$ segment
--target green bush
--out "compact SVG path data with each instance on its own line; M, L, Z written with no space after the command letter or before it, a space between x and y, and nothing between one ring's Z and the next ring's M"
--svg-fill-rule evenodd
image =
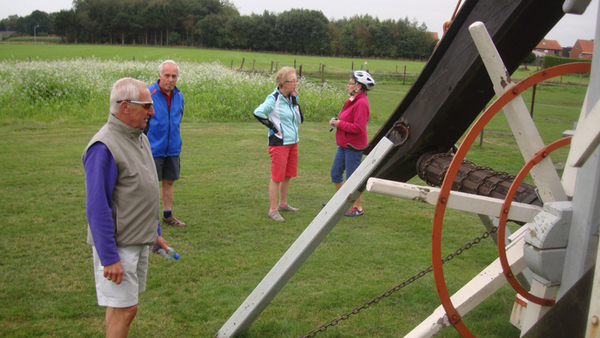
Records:
M589 59L577 59L565 57L561 57L549 55L544 56L543 65L543 69L552 67L557 66L563 64L577 62L590 62L593 60Z
M46 32L46 36L42 36L38 35L37 37L30 36L28 37L18 37L6 38L1 41L5 42L34 43L34 42L40 44L40 43L44 43L57 44L62 43L62 39L59 37L48 37Z

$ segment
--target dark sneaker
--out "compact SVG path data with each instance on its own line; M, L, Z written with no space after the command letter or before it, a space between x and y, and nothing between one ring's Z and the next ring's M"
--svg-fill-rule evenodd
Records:
M325 207L326 206L328 202L324 202L323 204L322 202L322 207Z
M278 207L278 211L298 211L301 209L292 207L288 204L287 204L283 207L279 205Z
M274 220L279 221L285 221L285 219L281 216L277 210L270 213L268 213L268 216Z
M354 207L352 209L344 214L344 216L351 217L361 216L364 214L364 210L359 210L358 208Z
M162 218L162 220L163 224L167 224L176 227L185 227L186 225L186 223L182 222L177 219L176 219L174 215L172 215L168 218Z

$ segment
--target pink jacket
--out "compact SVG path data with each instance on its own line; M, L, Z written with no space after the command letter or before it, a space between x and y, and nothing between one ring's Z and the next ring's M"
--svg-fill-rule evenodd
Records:
M360 92L348 98L338 116L339 123L336 132L336 142L338 146L347 148L348 143L357 148L363 148L367 146L368 142L367 129L367 125L370 115L370 109L368 100L366 95L364 92Z

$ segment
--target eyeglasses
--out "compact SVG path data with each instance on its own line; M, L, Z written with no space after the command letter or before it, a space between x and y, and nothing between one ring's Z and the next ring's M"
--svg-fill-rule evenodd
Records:
M128 103L140 105L146 110L148 110L152 108L153 107L153 103L152 101L148 102L137 101L131 100L118 100L120 101L116 101L116 103L128 102Z
M297 82L297 80L293 80L295 81L287 81L285 82L296 84Z
M353 86L357 85L356 84L356 82L352 83L353 82L349 82L348 85Z

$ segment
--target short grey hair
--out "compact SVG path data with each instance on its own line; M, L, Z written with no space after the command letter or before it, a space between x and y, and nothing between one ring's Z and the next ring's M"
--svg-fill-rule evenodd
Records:
M178 65L175 61L171 60L166 60L160 64L158 68L159 72L159 74L162 74L163 68L165 64L171 64L176 66L178 71L180 70Z
M277 73L275 79L276 82L278 87L281 88L286 82L291 74L295 74L295 69L292 67L282 67Z
M129 77L125 77L120 79L115 82L112 88L110 96L110 113L114 115L120 113L120 104L116 101L129 100L139 100L142 89L147 89L148 85L142 81Z

